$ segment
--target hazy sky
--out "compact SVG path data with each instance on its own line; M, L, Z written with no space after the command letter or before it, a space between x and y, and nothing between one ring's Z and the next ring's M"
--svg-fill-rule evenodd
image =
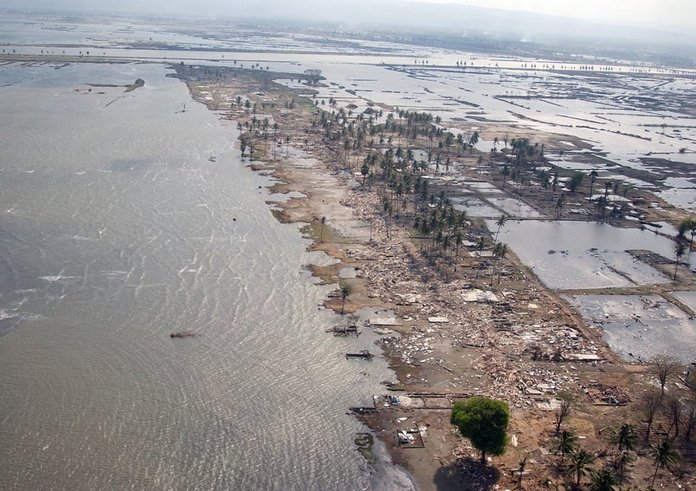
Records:
M398 0L434 3L472 5L482 7L527 11L610 23L625 24L635 24L662 28L667 27L692 28L696 18L696 0L690 0Z
M408 2L426 4L453 4L509 10L519 10L618 25L637 25L672 31L680 31L693 34L693 24L696 19L696 0L374 0L384 2ZM0 0L0 7L66 9L87 10L174 13L198 13L203 16L210 15L230 15L241 11L252 14L256 12L296 13L301 12L346 12L350 15L369 17L371 0L88 0ZM350 9L353 3L359 4L356 9ZM445 17L449 21L457 21L453 18Z

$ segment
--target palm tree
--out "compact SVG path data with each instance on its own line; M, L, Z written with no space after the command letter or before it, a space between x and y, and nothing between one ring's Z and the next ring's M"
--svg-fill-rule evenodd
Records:
M347 284L345 284L341 286L341 292L342 304L341 315L343 315L346 301L351 292L351 287Z
M675 268L674 272L673 281L676 281L677 277L677 270L679 263L680 259L684 256L686 248L684 244L681 242L677 242L675 246L675 258L676 256L675 264Z
M590 177L591 186L590 187L590 200L592 200L593 192L593 186L595 182L598 175L597 171L596 170L592 170L589 175Z
M582 477L587 474L595 458L592 454L582 449L570 453L570 455L568 471L569 475L573 475L575 478L575 485L579 488Z
M554 205L554 209L556 210L556 219L557 219L561 216L563 208L564 208L565 204L565 200L564 193L561 193L559 197Z
M503 177L503 187L505 187L506 182L507 178L510 174L510 170L508 165L504 165L502 171L501 169L501 173Z
M600 471L591 471L591 480L589 488L589 491L613 491L615 486L618 482L618 478L611 467L605 466Z
M651 488L653 488L659 468L667 467L678 460L679 456L677 452L674 450L671 440L665 439L660 444L653 446L650 453L654 460L656 466L655 469L651 484Z
M497 228L495 236L494 242L497 242L499 233L501 229L506 223L507 219L506 215L501 215L496 222Z
M495 245L493 252L494 257L496 257L500 259L504 258L507 252L508 247L507 244L506 244L499 242Z
M497 242L494 247L493 254L495 258L496 256L499 260L504 258L507 252L508 247L507 244L501 243L502 242ZM499 265L497 269L498 285L500 282L501 266ZM491 276L491 287L493 283L493 276Z
M567 454L573 453L576 447L577 439L572 432L565 430L559 435L558 441L556 445L557 453L560 452L561 456L560 464L563 465L564 459Z
M622 485L630 481L630 476L628 470L629 465L633 462L634 458L626 451L620 452L612 463L612 465L616 472L619 486L619 490L621 490Z
M625 422L614 434L611 441L617 446L619 451L628 450L634 450L638 442L639 438L635 431L635 427L631 424Z

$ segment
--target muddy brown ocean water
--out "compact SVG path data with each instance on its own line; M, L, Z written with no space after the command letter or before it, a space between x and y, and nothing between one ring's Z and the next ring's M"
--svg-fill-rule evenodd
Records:
M234 148L236 128L191 100L184 84L167 77L164 65L73 65L65 68L4 66L0 70L16 82L0 89L4 117L0 125L0 270L0 308L8 325L0 339L0 461L0 488L102 489L112 487L123 489L357 489L371 487L368 467L353 445L353 435L365 428L345 412L348 406L366 404L391 376L383 361L357 366L345 360L346 342L323 333L336 316L318 307L330 287L320 287L302 273L302 265L312 259L297 225L279 224L266 204L268 179L245 168ZM88 92L86 83L130 83L138 77L147 81L143 88L124 94L121 87ZM170 332L192 329L197 337L171 340Z

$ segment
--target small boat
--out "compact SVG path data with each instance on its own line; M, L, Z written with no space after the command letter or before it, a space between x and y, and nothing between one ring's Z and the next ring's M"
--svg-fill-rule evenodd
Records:
M180 331L176 332L172 332L170 335L171 338L185 338L194 337L197 335L192 331Z

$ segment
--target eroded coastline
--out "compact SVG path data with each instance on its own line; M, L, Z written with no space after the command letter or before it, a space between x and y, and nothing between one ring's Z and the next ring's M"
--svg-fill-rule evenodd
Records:
M276 205L279 220L305 223L315 241L313 246L339 261L331 265L310 267L324 282L351 287L345 303L338 289L324 305L347 314L359 314L368 308L381 314L364 315L365 329L376 328L383 335L379 343L400 381L388 389L400 399L397 406L380 397L374 411L361 417L388 446L394 461L409 469L421 489L454 489L466 483L476 490L493 482L511 486L515 479L513 471L522 455L534 455L531 479L553 476L553 460L548 454L554 436L550 432L559 393L569 393L584 403L574 411L572 425L582 432L590 449L604 446L598 425L611 426L636 416L641 395L651 384L646 365L627 365L603 342L601 330L585 322L565 300L549 289L510 251L501 258L491 252L495 242L481 222L468 220L466 241L455 258L424 254L434 240L413 234L398 213L390 214L384 200L389 189L358 170L367 151L343 150L319 123L320 115L338 113L318 110L313 86L291 89L275 84L273 79L301 78L301 74L282 75L244 70L201 70L186 68L178 70L196 99L236 122L243 132L240 148L254 170L270 173L280 180L272 192L301 194ZM486 395L506 399L513 409L514 443L508 454L495 462L500 475L492 475L466 463L473 449L453 435L446 410L454 400L472 395ZM406 448L398 444L396 431L415 429L423 435L426 448ZM475 163L482 155L468 150L463 160ZM348 268L358 274L344 279L340 273ZM653 264L667 274L672 265ZM406 147L418 148L418 143L402 141ZM474 240L483 237L483 250ZM438 210L438 198L430 203Z

